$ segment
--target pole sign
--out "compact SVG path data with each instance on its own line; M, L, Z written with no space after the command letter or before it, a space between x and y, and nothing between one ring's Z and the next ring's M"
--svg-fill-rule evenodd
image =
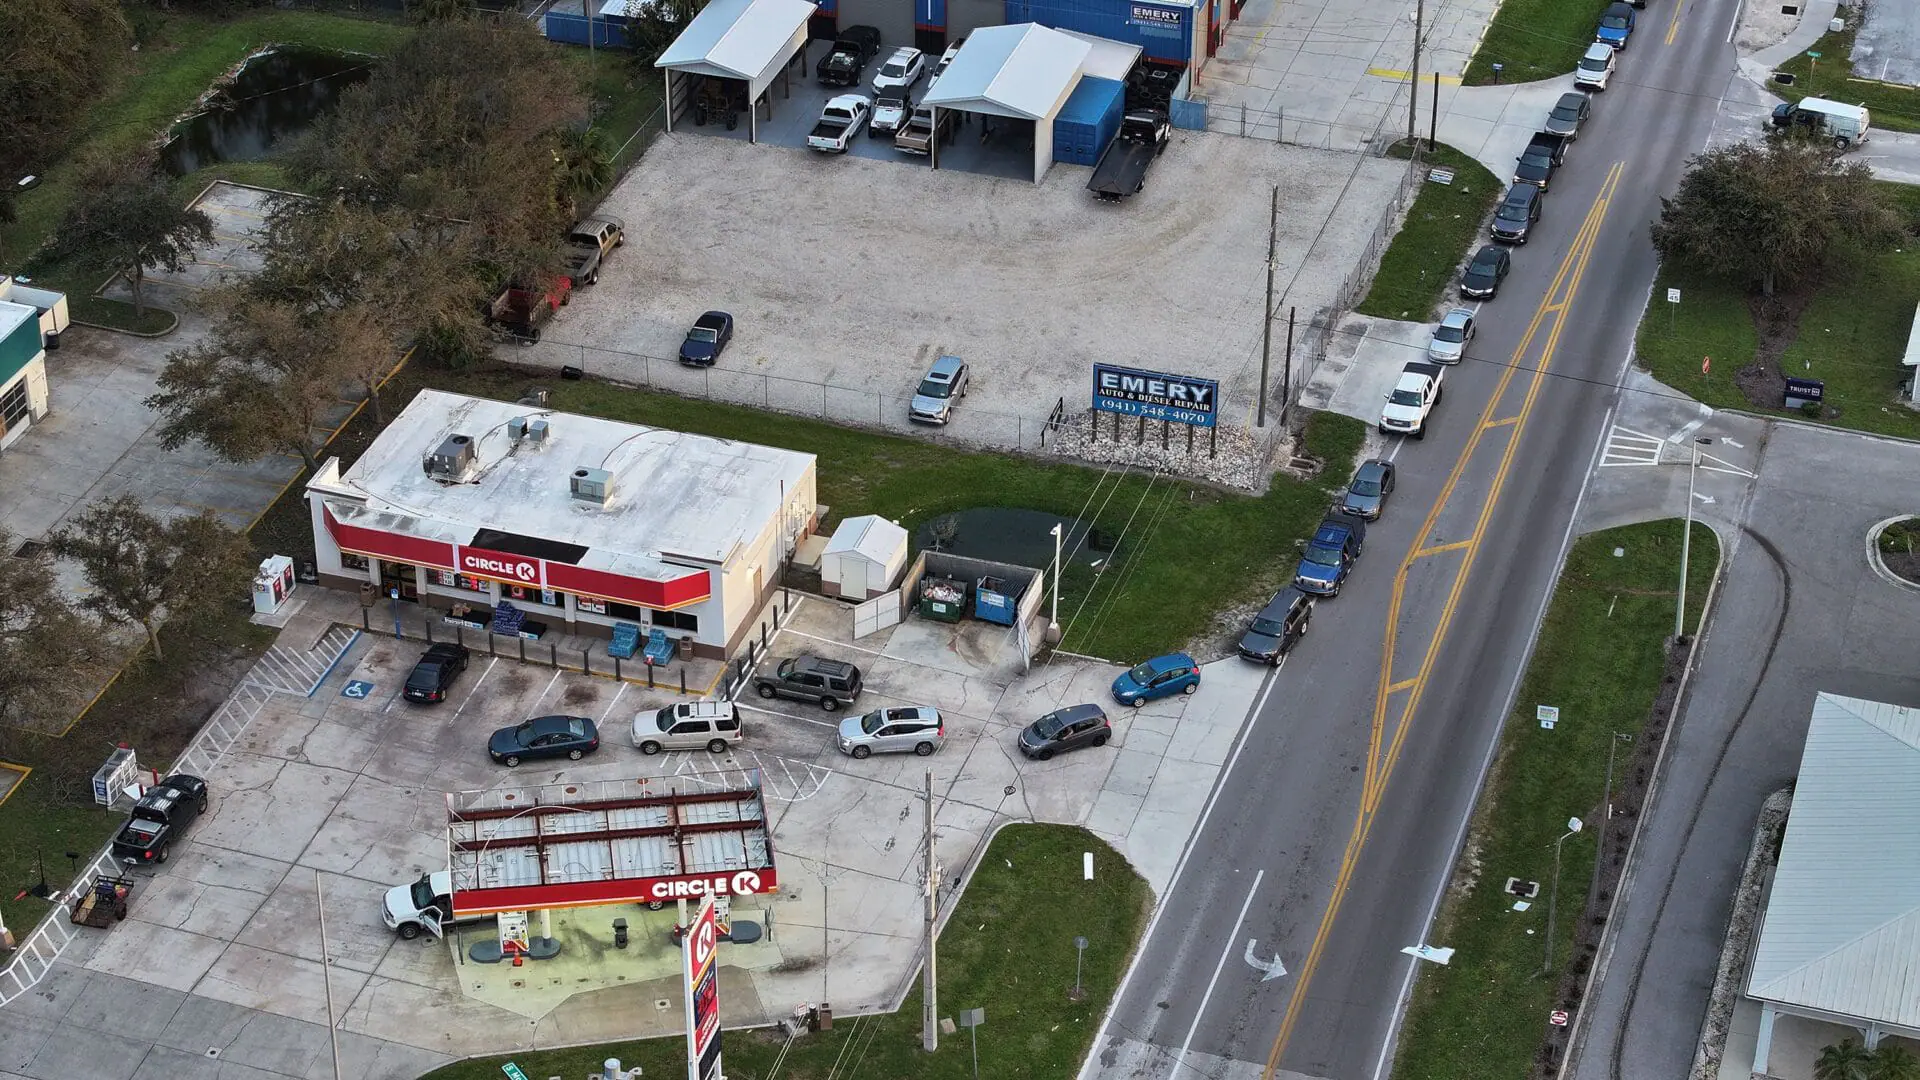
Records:
M1218 401L1218 382L1209 379L1144 371L1104 364L1094 366L1093 403L1094 410L1210 428L1215 425Z
M717 959L718 927L717 908L713 894L707 894L685 935L683 951L689 1080L711 1080L720 1074L721 1033L717 997Z

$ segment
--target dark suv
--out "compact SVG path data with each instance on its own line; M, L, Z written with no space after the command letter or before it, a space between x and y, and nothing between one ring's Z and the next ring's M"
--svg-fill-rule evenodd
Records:
M1526 244L1532 223L1539 219L1545 192L1529 183L1516 183L1509 188L1492 221L1490 228L1491 237L1496 241L1515 244Z
M470 655L467 648L459 644L443 642L433 645L423 653L406 680L403 695L408 701L420 703L435 703L444 701L458 674L468 667Z
M1275 666L1308 631L1313 609L1313 599L1296 587L1289 586L1282 589L1256 616L1238 644L1238 652L1243 658Z
M824 710L831 712L854 702L861 692L862 680L860 670L852 664L806 655L783 660L770 670L763 670L754 676L755 688L760 697L769 699L782 697L818 703Z

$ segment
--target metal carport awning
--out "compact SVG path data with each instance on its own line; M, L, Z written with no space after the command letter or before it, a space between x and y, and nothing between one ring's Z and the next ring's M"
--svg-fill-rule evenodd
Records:
M1052 120L1077 84L1092 46L1088 42L1037 24L1027 23L981 28L970 35L946 71L933 84L918 104L937 110L949 109L1035 123L1034 182L1039 183L1052 159Z
M673 72L747 82L748 86L749 139L757 142L757 103L770 83L806 45L808 23L819 8L809 0L711 0L655 62L665 78L667 127L671 131L675 104L673 100Z

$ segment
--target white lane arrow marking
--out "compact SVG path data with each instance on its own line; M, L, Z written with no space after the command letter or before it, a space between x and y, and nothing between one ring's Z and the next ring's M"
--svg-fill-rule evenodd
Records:
M1743 444L1731 438L1722 436L1720 441L1727 445L1731 446L1737 449L1744 449Z
M1695 492L1693 497L1706 504L1713 504L1716 500L1712 497L1704 493Z
M1244 955L1246 962L1256 970L1262 972L1262 982L1285 976L1287 971L1278 953L1269 961L1263 961L1257 958L1255 951L1256 939L1249 938Z

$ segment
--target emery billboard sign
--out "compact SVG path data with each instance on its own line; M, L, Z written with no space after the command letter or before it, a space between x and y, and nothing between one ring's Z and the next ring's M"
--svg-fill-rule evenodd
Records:
M1209 379L1146 371L1097 363L1094 367L1093 404L1095 410L1204 427L1214 427L1217 410L1218 382Z
M710 1080L720 1074L721 1036L717 992L717 947L719 939L717 910L713 895L707 895L684 937L683 970L685 978L685 1003L687 1019L688 1080Z
M1130 5L1130 22L1141 25L1178 28L1181 24L1185 15L1182 10L1150 4L1134 3Z

